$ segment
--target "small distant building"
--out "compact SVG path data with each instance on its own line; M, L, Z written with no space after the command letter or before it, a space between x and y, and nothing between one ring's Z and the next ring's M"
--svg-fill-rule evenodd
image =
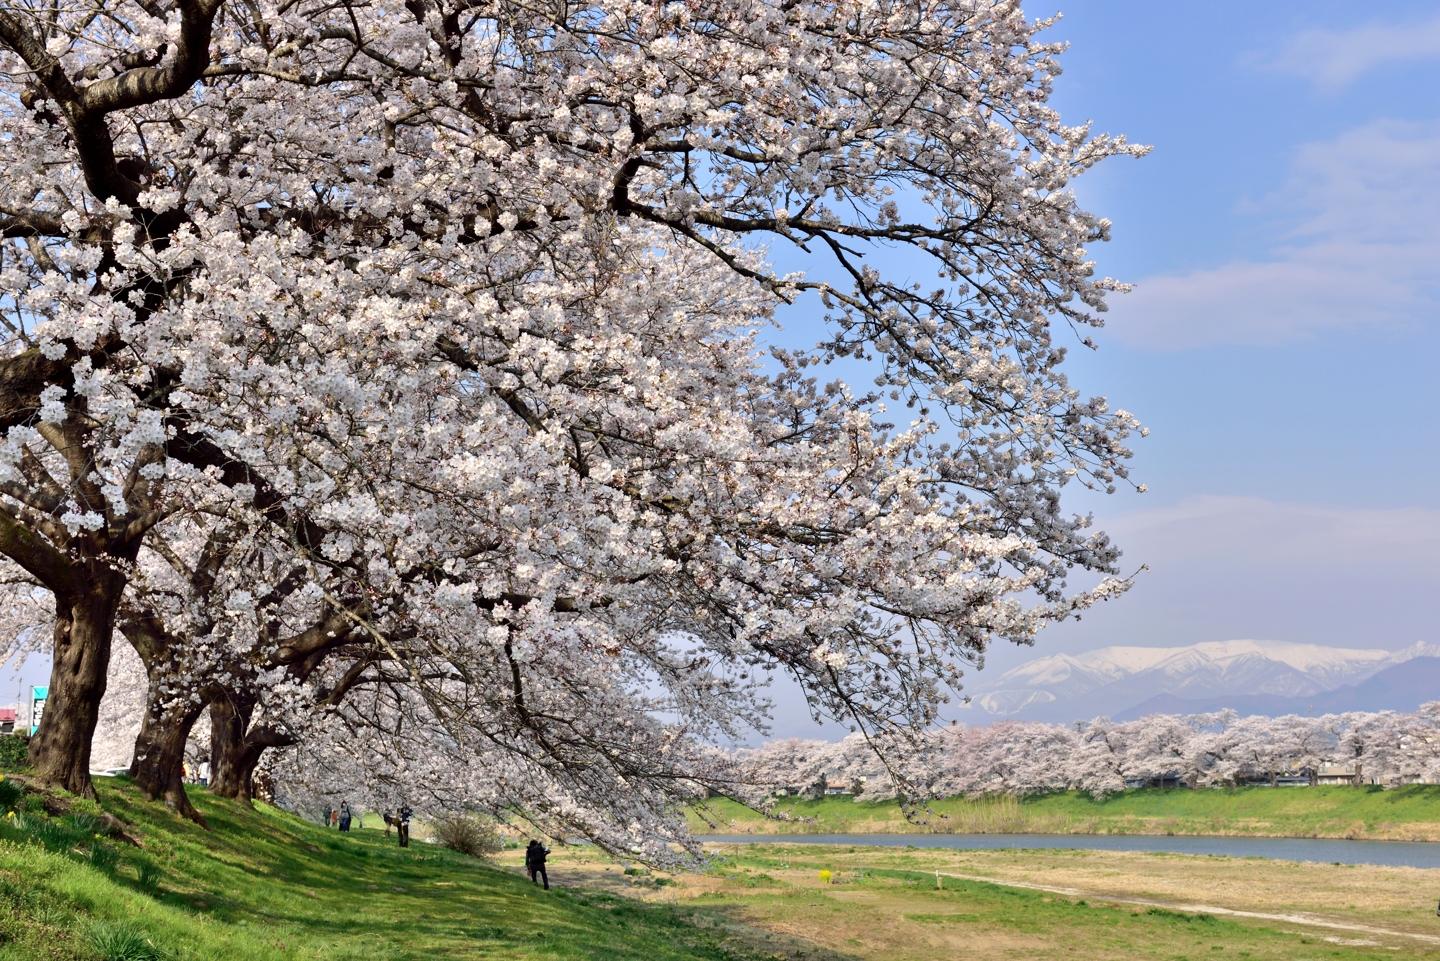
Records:
M1127 789L1142 788L1183 788L1188 786L1178 773L1169 773L1158 776L1126 779L1124 783Z
M1320 785L1353 785L1355 780L1355 763L1341 765L1341 764L1326 763L1318 766L1317 771L1316 783Z
M14 733L17 721L17 709L13 707L0 708L0 735L9 735Z
M825 796L840 795L849 795L853 793L849 782L833 781L828 781L826 785Z

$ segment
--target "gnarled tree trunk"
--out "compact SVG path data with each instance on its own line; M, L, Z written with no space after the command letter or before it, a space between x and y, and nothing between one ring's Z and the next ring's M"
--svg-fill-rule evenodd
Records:
M267 725L252 728L250 723L257 703L252 693L227 691L214 698L211 704L211 755L212 773L209 790L215 795L251 803L257 795L255 772L267 748L287 746L295 742L292 736Z
M118 577L101 577L81 596L65 599L57 595L52 668L46 708L39 730L30 740L28 759L38 781L88 799L96 797L89 772L92 741L106 687L116 606L123 581Z
M254 699L232 691L218 693L210 704L211 720L211 775L209 791L217 796L249 802L253 796L253 771L259 755L251 762L247 756L245 739L254 707Z
M130 774L143 795L150 800L162 799L180 814L203 825L205 821L191 803L185 790L183 775L184 754L189 735L205 706L202 700L187 701L181 705L167 705L168 696L160 693L157 679L152 677L147 695L146 713L137 739Z

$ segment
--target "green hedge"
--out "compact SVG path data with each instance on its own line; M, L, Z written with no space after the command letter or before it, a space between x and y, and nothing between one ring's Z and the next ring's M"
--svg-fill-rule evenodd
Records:
M0 770L19 770L27 767L28 745L28 738L17 735L0 735Z

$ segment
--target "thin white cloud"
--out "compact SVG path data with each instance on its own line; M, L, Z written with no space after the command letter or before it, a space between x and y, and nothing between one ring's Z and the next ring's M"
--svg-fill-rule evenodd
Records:
M1307 80L1322 90L1335 91L1342 89L1373 69L1400 63L1440 58L1440 17L1425 22L1404 24L1371 24L1347 30L1310 29L1295 35L1269 64L1272 69Z
M1089 612L1082 621L1048 628L1038 642L1045 653L1076 652L1110 645L1173 646L1235 638L1265 638L1327 646L1397 649L1419 642L1440 642L1434 611L1435 584L1440 581L1440 510L1423 508L1347 509L1232 496L1196 496L1177 503L1099 519L1098 524L1123 547L1125 570L1148 564L1125 597ZM999 673L1035 655L1030 652L1009 650L997 648L988 673Z
M1343 578L1369 571L1401 582L1440 574L1440 510L1415 507L1389 509L1328 507L1278 502L1252 497L1201 495L1174 504L1125 514L1102 525L1126 550L1127 561L1148 562L1157 574L1184 572L1187 579L1204 570L1218 580L1241 569L1249 579L1256 568L1270 571L1287 580L1298 574L1309 577L1322 573Z
M1433 225L1440 222L1440 123L1386 120L1373 122L1328 141L1304 145L1297 153L1286 186L1251 209L1271 218L1277 240L1266 260L1242 261L1180 275L1165 275L1142 279L1133 293L1114 299L1109 325L1123 342L1151 349L1180 349L1226 343L1266 345L1298 340L1327 329L1406 325L1440 317L1440 286L1435 265L1440 264L1440 236Z

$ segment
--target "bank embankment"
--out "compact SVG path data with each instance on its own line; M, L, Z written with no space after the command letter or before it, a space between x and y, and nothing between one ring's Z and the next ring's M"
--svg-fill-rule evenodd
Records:
M820 800L782 799L768 817L725 799L713 799L691 815L691 828L702 834L865 834L910 833L1114 834L1336 838L1371 840L1440 841L1440 786L1416 785L1387 790L1377 787L1244 787L1236 789L1136 789L1097 799L1076 791L1023 798L951 798L934 801L909 822L896 802L871 802L846 796L832 796Z

